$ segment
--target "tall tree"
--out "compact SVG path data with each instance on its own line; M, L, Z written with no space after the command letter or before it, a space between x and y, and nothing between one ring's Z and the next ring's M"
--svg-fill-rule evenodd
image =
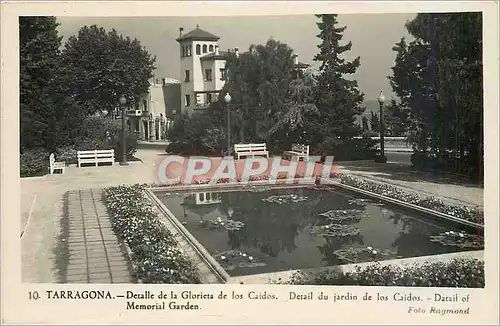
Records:
M482 90L482 13L451 13L449 14L420 14L413 20L407 23L407 30L416 39L408 44L403 40L393 48L397 53L393 74L390 78L393 89L400 99L401 104L410 108L411 140L420 150L433 152L440 157L445 156L451 151L458 153L461 163L465 162L476 169L482 170L482 142L483 136L482 123L483 119Z
M58 118L55 114L57 105L55 95L57 87L57 78L59 63L59 48L62 40L58 35L57 28L58 24L54 17L30 17L26 16L19 19L20 28L19 32L20 38L20 134L21 150L29 148L42 147L53 149L53 135L57 134L55 124Z
M348 79L345 77L354 74L360 65L360 58L358 57L351 61L344 60L343 55L352 49L352 42L341 44L346 27L339 27L336 14L316 15L321 20L316 24L320 30L318 36L322 41L318 47L320 52L313 59L321 64L320 66L315 95L315 102L321 116L314 124L316 131L313 138L308 141L312 143L338 143L337 137L342 141L360 134L361 130L355 122L356 116L363 112L362 104L364 95L359 91L357 81Z
M137 105L136 99L147 92L149 88L149 80L153 75L155 59L141 44L139 40L120 35L113 29L109 32L100 27L94 25L89 27L85 26L80 29L77 35L69 38L62 52L63 61L73 77L68 82L72 92L79 104L79 109L88 114L101 113L105 111L111 113L117 106L118 100L121 94L127 95L130 105Z
M315 112L311 90L315 80L309 75L299 76L294 73L296 68L293 62L293 51L288 45L270 38L264 45L251 45L248 51L242 53L237 57L234 53L230 54L226 62L226 66L228 79L221 94L220 101L212 106L214 111L219 110L219 118L224 120L226 116L220 109L225 107L223 96L227 92L232 96L231 113L232 130L238 130L238 137L240 142L261 140L268 142L269 146L283 146L285 138L293 142L292 137L298 137L304 120L304 116Z

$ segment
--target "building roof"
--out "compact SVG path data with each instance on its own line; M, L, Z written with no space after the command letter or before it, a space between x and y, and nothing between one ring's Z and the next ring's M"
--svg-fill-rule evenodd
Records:
M229 52L225 51L219 51L219 53L217 56L215 52L208 53L200 57L200 60L204 61L207 60L225 60L229 54Z
M175 40L179 42L189 40L210 41L217 41L221 38L220 37L201 29L197 25L196 29L193 30L187 33L182 35L178 38Z

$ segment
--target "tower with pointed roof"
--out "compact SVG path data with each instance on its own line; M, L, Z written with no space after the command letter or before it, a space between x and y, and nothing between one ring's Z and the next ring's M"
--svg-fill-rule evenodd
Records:
M198 25L196 29L184 34L182 28L179 29L179 36L176 40L179 44L180 48L181 86L181 111L186 112L201 111L207 108L210 103L217 100L218 93L224 85L225 81L225 64L227 52L220 51L218 43L219 37L202 29Z

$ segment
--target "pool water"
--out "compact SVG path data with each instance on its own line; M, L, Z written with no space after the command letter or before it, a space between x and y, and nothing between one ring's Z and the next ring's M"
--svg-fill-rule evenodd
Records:
M463 249L431 242L429 237L447 231L461 231L453 224L394 206L367 199L355 193L337 189L319 190L305 187L256 191L206 192L202 193L182 192L173 193L157 192L157 196L176 217L232 277L297 269L305 269L351 263L422 256L455 252Z

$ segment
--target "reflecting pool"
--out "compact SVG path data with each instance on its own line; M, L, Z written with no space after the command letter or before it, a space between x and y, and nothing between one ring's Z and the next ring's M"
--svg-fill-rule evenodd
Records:
M293 269L304 269L343 264L448 253L471 249L464 246L445 245L431 237L447 232L462 235L462 230L455 224L366 198L356 193L331 188L326 190L303 188L260 189L224 192L156 192L157 196L178 219L232 277L245 275L275 272Z

